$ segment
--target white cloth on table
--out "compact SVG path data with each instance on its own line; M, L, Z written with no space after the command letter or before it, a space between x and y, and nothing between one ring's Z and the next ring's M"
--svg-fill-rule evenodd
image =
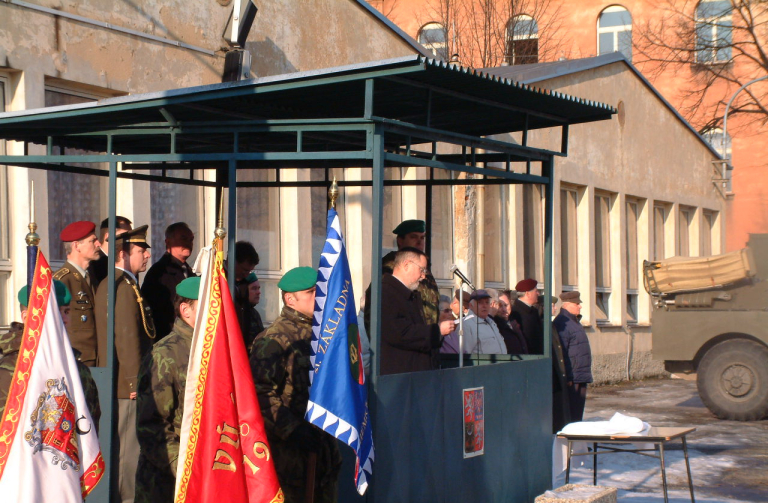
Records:
M567 424L559 433L571 435L633 435L647 435L652 426L636 417L629 416L616 412L609 421L584 421ZM567 468L568 443L566 439L555 436L553 444L553 455L552 480L553 488L558 487L557 480ZM591 442L576 441L572 443L573 452L585 452ZM651 443L636 443L632 445L634 449L652 449L655 445Z

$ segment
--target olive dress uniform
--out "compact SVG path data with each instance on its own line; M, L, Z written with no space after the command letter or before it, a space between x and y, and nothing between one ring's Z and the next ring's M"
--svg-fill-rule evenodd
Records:
M72 347L78 350L81 355L81 361L88 366L95 366L98 352L97 337L94 314L94 292L91 286L89 279L81 274L76 266L68 261L54 274L54 279L63 282L68 289L72 297L70 308L70 323L68 329L68 333Z
M309 381L312 326L312 318L284 305L279 317L263 332L257 336L250 353L250 364L267 435L272 451L276 472L287 503L299 503L305 501L308 464L312 453L316 454L314 490L314 501L320 503L335 503L337 495L337 479L341 464L341 458L335 438L306 421L304 417L309 399ZM286 273L278 285L281 290L291 292L306 290L314 286L317 273L310 268L296 268Z

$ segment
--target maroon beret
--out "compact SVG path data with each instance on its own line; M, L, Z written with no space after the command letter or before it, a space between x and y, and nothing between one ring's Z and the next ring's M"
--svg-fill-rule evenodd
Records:
M537 280L528 278L530 279L525 279L517 283L515 290L519 292L527 292L533 290L537 287Z
M88 221L78 221L70 224L62 230L59 237L62 242L72 242L81 240L91 234L95 233L95 223Z

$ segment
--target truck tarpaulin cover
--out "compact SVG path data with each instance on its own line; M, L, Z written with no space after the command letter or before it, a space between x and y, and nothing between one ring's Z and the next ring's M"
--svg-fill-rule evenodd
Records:
M685 291L695 291L721 287L754 276L756 271L753 255L749 247L732 252L708 257L675 257L655 262L644 261L644 284L646 291L652 294L668 294Z

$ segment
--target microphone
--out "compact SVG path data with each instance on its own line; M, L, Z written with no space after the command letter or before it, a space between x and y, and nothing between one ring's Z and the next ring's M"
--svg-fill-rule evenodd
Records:
M459 278L473 290L477 290L476 289L470 280L459 270L457 265L455 263L450 269L451 273Z

